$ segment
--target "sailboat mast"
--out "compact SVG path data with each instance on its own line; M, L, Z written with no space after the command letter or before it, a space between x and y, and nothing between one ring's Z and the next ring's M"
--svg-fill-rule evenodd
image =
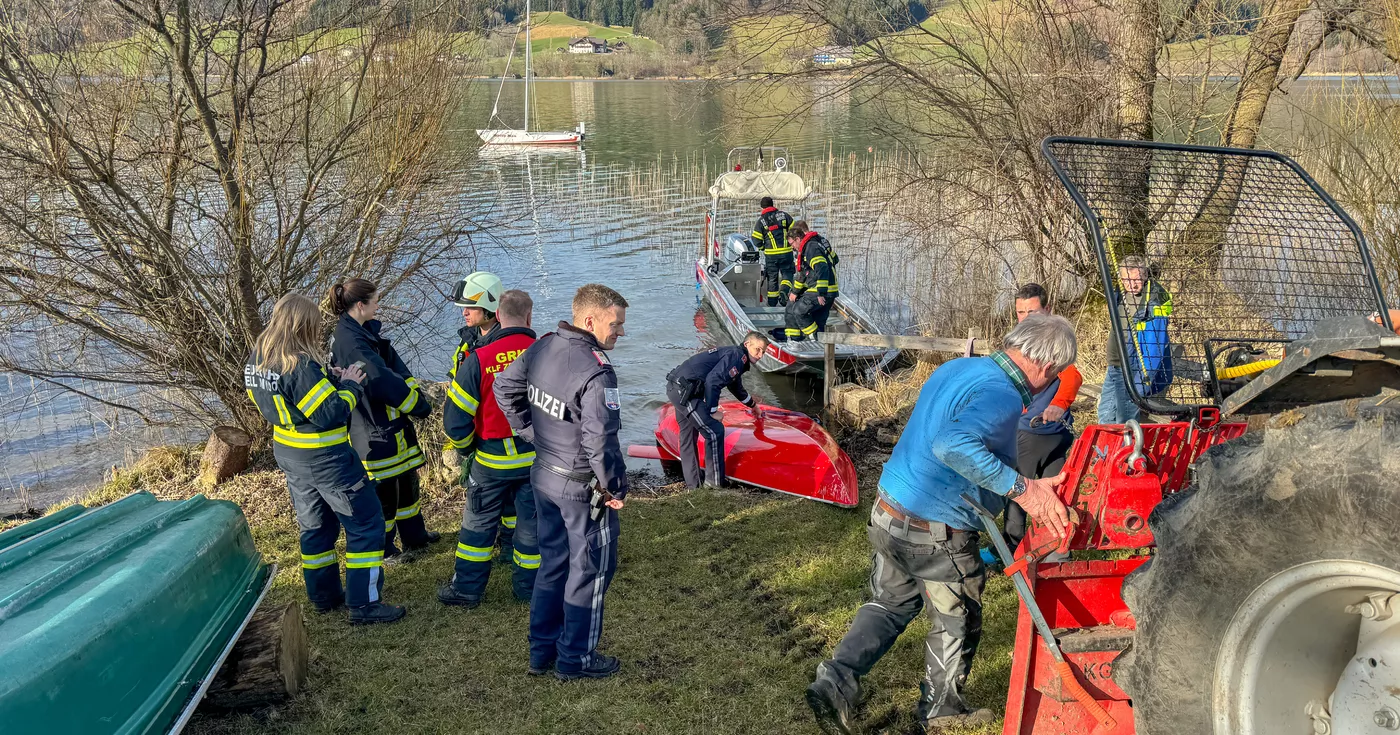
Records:
M525 7L525 62L524 67L525 73L524 131L528 132L530 119L529 113L531 82L531 36L530 32L531 12L530 0L526 0Z

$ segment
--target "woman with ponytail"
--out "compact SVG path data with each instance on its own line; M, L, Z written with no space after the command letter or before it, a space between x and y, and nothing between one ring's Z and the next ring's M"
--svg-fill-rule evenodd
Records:
M381 336L381 322L375 318L378 307L377 285L364 279L353 278L334 286L329 296L330 306L338 318L331 341L331 364L339 369L357 366L364 371L366 399L356 409L350 424L351 441L370 477L376 482L383 518L384 546L388 559L401 554L394 542L396 534L401 538L405 552L420 551L441 537L439 533L427 531L419 506L420 488L417 468L425 462L411 417L427 417L432 407L418 389L417 382L388 339Z
M384 537L381 532L381 515L374 488L351 445L347 424L356 407L365 402L363 370L353 367L327 372L316 359L325 350L320 311L313 301L298 294L288 294L278 301L245 366L245 388L260 414L273 426L273 455L285 475L300 530L302 569L308 596L317 611L330 612L348 604L351 624L392 622L406 615L403 607L382 602ZM343 588L335 546L342 525L346 533L346 570Z

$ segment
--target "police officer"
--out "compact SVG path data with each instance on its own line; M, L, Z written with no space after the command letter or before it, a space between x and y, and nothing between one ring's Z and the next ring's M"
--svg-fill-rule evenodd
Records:
M686 485L691 488L699 487L702 479L698 458L697 443L702 436L706 446L704 481L714 487L723 487L725 483L724 450L724 426L714 415L717 410L721 391L726 388L742 403L754 411L755 417L760 416L755 399L744 389L742 377L764 353L769 341L762 333L750 331L740 345L717 347L690 357L667 375L667 395L674 407L679 430L680 459Z
M357 406L367 398L361 386L366 374L355 365L329 373L312 357L324 348L318 305L302 295L288 294L278 301L245 366L245 388L262 417L273 426L273 455L284 472L299 526L303 576L310 601L318 612L330 612L348 604L351 624L393 622L406 615L403 607L383 603L383 518L374 487L352 445L347 423ZM346 532L346 573L342 588L335 546L342 524Z
M552 666L558 679L604 678L620 669L619 659L595 651L602 629L604 596L616 568L619 510L628 489L624 457L618 441L620 398L614 370L606 354L623 334L627 301L613 289L594 283L579 288L572 303L572 324L560 321L557 332L545 335L496 378L494 392L499 406L519 436L534 443L537 455L530 475L537 505L541 563L531 604L529 670L532 675L546 674Z
M786 213L777 209L772 198L764 196L760 201L761 211L751 237L753 244L765 254L764 272L767 283L767 305L778 306L792 287L792 281L795 271L793 252L788 236L794 220Z
M834 267L838 260L829 242L815 230L809 230L805 221L800 221L793 226L793 235L798 238L797 273L785 312L785 338L790 341L802 341L819 331L824 331L830 312L839 293L839 286Z
M502 554L510 553L514 567L512 590L517 599L529 602L541 560L537 542L535 501L529 478L535 455L533 444L515 434L491 393L495 378L537 340L530 326L533 303L525 291L511 290L502 293L497 314L500 328L486 335L462 362L448 388L449 403L444 410L444 428L450 442L462 456L468 472L467 493L452 580L439 589L438 599L445 604L473 608L480 604L488 582L498 525L514 531L513 546L502 545Z
M393 542L396 534L402 537L406 560L440 538L440 534L427 530L420 509L420 483L417 469L425 462L411 417L424 418L430 413L432 406L419 392L417 382L389 340L381 336L381 323L375 318L379 302L376 284L356 277L333 287L329 300L333 312L340 315L331 340L331 364L334 370L355 365L366 374L364 385L366 400L360 402L350 421L351 441L370 478L374 480L383 511L386 559L401 554Z

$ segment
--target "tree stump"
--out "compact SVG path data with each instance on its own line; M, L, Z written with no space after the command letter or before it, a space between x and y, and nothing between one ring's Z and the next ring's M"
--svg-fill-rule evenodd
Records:
M248 467L252 436L239 428L228 426L216 427L209 439L201 460L199 481L203 486L211 488L227 480Z
M211 683L202 705L218 710L232 710L256 708L284 702L299 691L306 681L310 644L298 603L289 603L283 607L259 610L253 617Z

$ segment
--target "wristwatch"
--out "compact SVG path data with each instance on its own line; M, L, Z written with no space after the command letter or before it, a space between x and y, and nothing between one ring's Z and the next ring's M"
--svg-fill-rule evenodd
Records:
M1018 475L1011 489L1006 493L1005 497L1009 500L1013 500L1024 494L1028 488L1026 478Z

